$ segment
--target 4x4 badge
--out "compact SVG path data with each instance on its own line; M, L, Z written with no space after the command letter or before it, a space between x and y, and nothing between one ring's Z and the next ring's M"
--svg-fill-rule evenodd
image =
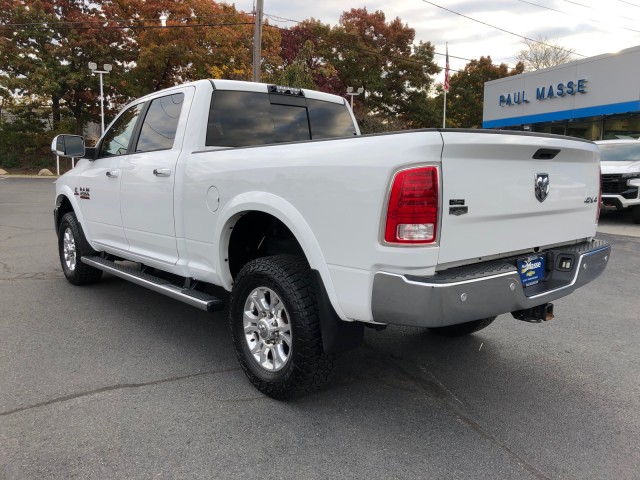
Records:
M539 202L543 202L547 198L550 188L550 184L549 175L545 173L539 173L535 175L535 195Z

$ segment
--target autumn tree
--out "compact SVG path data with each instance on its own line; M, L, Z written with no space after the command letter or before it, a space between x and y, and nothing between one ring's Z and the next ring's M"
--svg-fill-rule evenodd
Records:
M318 87L314 78L314 74L309 65L313 58L314 44L309 40L307 40L297 54L295 58L271 75L266 80L270 83L289 86L299 88L317 89Z
M336 47L332 37L332 30L329 24L324 24L318 20L311 18L300 23L288 29L282 29L281 36L280 54L282 61L281 70L303 70L309 75L316 89L329 93L344 95L345 91L335 66L331 63Z
M524 64L525 71L532 71L550 67L566 63L576 59L575 50L570 48L563 47L558 43L543 36L541 36L534 40L525 38L522 42L525 47L517 53L516 57L518 61Z
M91 77L87 64L91 61L101 64L108 63L123 46L122 32L116 29L104 28L106 20L97 3L83 0L0 0L0 72L0 86L18 98L33 99L38 98L50 109L53 128L57 130L64 112L69 111L76 121L76 129L80 132L85 121L97 118L99 109L86 106L97 106L97 79Z
M398 18L388 21L382 11L368 12L366 7L343 12L338 25L331 27L313 19L304 21L282 33L282 58L285 66L293 62L307 40L313 42L314 47L312 55L306 63L319 90L344 96L348 87L363 88L364 93L355 98L355 114L367 131L425 126L431 122L430 115L424 116L429 100L427 93L432 83L432 76L440 70L433 60L434 46L428 42L414 45L415 31Z
M433 47L429 42L420 44L414 49L415 30L397 18L387 22L384 13L380 11L369 13L365 7L344 12L340 18L339 25L334 28L333 34L334 40L339 47L335 49L332 61L338 72L343 86L364 87L365 93L360 102L373 113L389 116L405 117L413 100L413 91L427 91L432 81L431 75L438 73L439 69L433 61Z
M84 125L91 121L99 121L98 79L90 74L88 62L95 62L99 65L110 62L124 47L122 30L110 28L97 2L77 0L0 0L0 96L7 100L10 119L0 124L0 165L13 168L50 166L52 159L49 149L52 136L61 131L82 133ZM105 76L105 92L109 92L112 78Z
M511 70L507 64L493 65L490 55L467 63L462 71L453 74L450 79L450 88L447 98L447 127L466 128L482 128L483 109L484 83L496 79L522 73L525 66L520 62ZM442 97L439 104L442 105Z
M125 88L130 96L137 96L188 81L204 78L217 78L250 80L252 67L252 44L254 19L252 15L236 10L235 6L208 0L161 0L150 2L143 0L111 0L107 8L110 18L116 19L124 25L130 25L127 32L133 54L129 71L125 79ZM262 49L262 70L266 73L273 71L280 63L278 52L280 41L279 31L265 28L263 34ZM166 16L166 27L161 27L160 16Z

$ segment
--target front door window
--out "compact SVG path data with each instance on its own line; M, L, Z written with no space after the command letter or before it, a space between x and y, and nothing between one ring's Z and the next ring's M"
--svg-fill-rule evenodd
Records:
M131 107L121 114L104 136L99 151L98 158L121 155L127 154L130 141L138 118L143 108L144 104L141 103Z

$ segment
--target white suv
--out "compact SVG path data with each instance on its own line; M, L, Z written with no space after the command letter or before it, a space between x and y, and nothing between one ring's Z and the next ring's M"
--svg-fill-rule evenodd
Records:
M602 202L607 206L615 207L620 210L626 208L631 208L633 222L640 225L640 140L604 140L595 142L599 147L601 154L602 188Z

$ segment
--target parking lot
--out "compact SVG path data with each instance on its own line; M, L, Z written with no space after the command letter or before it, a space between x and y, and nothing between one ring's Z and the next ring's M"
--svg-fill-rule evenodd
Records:
M54 188L51 179L0 179L0 479L87 478L244 478L314 478L636 479L640 468L640 227L618 212L604 212L599 236L614 245L610 263L602 277L568 297L555 302L555 321L532 325L502 314L490 327L464 339L445 339L421 329L390 327L382 332L366 331L364 346L341 356L334 380L319 393L289 402L278 402L262 395L251 386L237 364L226 323L226 311L211 315L106 274L99 284L76 288L65 281L58 262L52 216Z

